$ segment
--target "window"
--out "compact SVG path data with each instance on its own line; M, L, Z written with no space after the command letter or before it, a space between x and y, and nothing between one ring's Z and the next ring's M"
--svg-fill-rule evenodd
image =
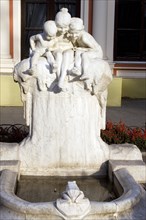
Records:
M21 54L21 58L23 59L29 56L29 37L38 33L42 32L42 28L45 21L50 19L54 20L55 16L56 13L63 7L64 7L68 8L69 12L72 16L76 16L79 17L80 15L80 0L22 0L21 7Z
M114 56L114 60L117 61L146 61L146 0L116 0L115 17L115 35Z

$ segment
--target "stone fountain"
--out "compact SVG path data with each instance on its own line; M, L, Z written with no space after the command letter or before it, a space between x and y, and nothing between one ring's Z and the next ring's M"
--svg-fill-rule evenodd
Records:
M100 138L100 130L105 128L106 114L107 89L112 79L112 74L108 63L102 59L103 55L101 47L90 34L85 31L82 19L78 18L71 18L67 9L63 8L56 14L55 21L45 21L43 33L38 34L30 38L30 56L16 65L14 71L14 80L19 83L22 100L24 104L24 116L29 127L29 135L19 144L15 144L1 143L1 174L0 179L1 183L0 200L1 219L63 219L120 219L125 218L134 220L138 216L145 215L144 209L144 204L146 200L146 194L144 190L137 182L146 182L145 174L146 168L139 150L136 146L130 144L116 145L108 145ZM77 184L75 179L66 183L66 187L59 197L55 201L34 203L21 199L16 195L17 181L21 180L21 175L34 176L95 176L108 176L118 197L110 202L104 202L90 201L80 189Z

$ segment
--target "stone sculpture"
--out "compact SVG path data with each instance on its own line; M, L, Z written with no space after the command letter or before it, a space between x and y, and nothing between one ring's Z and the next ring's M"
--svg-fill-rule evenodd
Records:
M90 34L85 31L82 19L78 18L72 18L67 9L63 8L56 14L55 21L45 21L43 33L30 37L30 56L16 65L14 71L14 80L19 83L21 91L21 95L24 106L24 115L30 130L29 134L20 144L3 144L1 149L0 156L3 164L2 167L19 170L21 175L60 176L71 176L107 175L108 171L111 181L113 181L117 191L121 194L121 185L124 192L120 198L112 202L101 202L89 201L78 187L75 181L68 183L65 192L62 193L61 198L51 202L31 203L18 198L14 193L17 177L17 172L13 172L9 170L3 170L0 179L2 186L0 193L2 216L3 219L57 219L102 219L107 219L110 214L111 219L116 217L129 208L133 216L133 206L137 204L142 198L141 188L138 186L125 169L118 169L125 167L129 170L134 177L140 181L144 179L144 175L137 174L135 167L139 167L139 169L145 169L141 153L137 147L129 144L119 145L108 145L100 138L100 130L105 128L105 122L107 94L107 88L112 79L112 74L108 63L102 59L103 55L101 47ZM144 197L138 205L145 201L145 194ZM136 164L133 170L133 163L136 159ZM140 213L144 213L143 209Z
M29 58L22 61L16 65L14 72L14 79L20 84L22 99L24 103L26 123L30 126L30 133L28 138L21 143L22 151L27 148L23 154L24 168L28 163L31 168L32 162L26 161L29 153L29 148L33 152L32 148L34 148L34 156L37 157L36 161L41 161L40 150L44 151L47 145L49 162L49 166L61 167L65 165L80 167L93 167L97 170L97 160L100 164L106 160L104 151L105 145L101 147L100 130L105 128L105 118L107 95L107 87L112 80L112 76L110 68L107 62L102 59L103 53L100 46L90 34L84 31L84 27L82 19L78 18L72 18L67 9L63 8L56 14L55 21L45 21L43 33L30 37L30 45L32 52ZM58 122L54 123L54 116Z
M58 199L57 198L56 205L57 209L66 217L69 219L83 219L83 217L87 215L91 208L89 200L86 198L85 198L84 194L78 187L76 183L76 181L71 181L73 182L68 182L65 192L62 193L62 198Z
M58 40L56 37L57 31L57 27L54 21L46 21L44 25L44 29L43 33L35 35L30 37L30 44L32 52L31 55L30 64L30 68L29 72L32 76L34 72L35 74L35 69L33 72L33 69L37 64L39 60L40 57L42 56L46 57L47 60L50 66L50 71L54 72L55 64L55 59L52 53L56 48L57 50L56 45Z
M18 81L22 90L22 96L23 103L25 100L23 94L27 94L31 88L30 82L33 78L37 78L38 90L43 91L48 90L55 91L56 84L60 89L59 91L63 90L64 86L64 81L67 80L68 82L73 81L79 82L84 88L93 94L97 95L98 100L102 109L106 104L106 98L105 91L108 85L112 79L112 75L108 63L102 60L103 54L102 50L100 46L90 34L84 31L84 27L82 19L78 18L71 18L70 14L68 13L67 9L64 8L59 11L56 16L55 21L49 21L45 22L44 27L44 32L40 34L30 37L30 43L31 51L30 58L23 61L16 65L14 73L14 77L15 81ZM43 67L41 66L46 65L46 70L44 67L44 71L40 70L39 66ZM52 73L56 73L56 77L51 75ZM102 98L101 93L103 93L104 98ZM56 82L53 84L54 80ZM27 123L28 125L31 123ZM48 63L47 65L46 60Z
M74 168L74 174L83 172L91 173L101 171L105 162L115 154L115 150L102 141L100 137L100 130L105 128L105 122L107 95L107 88L112 79L112 74L108 63L102 59L103 53L100 46L90 34L85 31L82 19L76 17L72 18L67 9L63 8L56 14L55 21L46 21L44 25L44 29L43 33L30 37L30 45L32 52L29 57L16 65L14 71L14 80L20 84L22 100L24 103L24 113L27 124L30 128L29 136L21 142L19 150L21 163L21 168L24 172L45 172L50 175L54 169L60 174L64 169L71 170ZM118 158L121 159L120 153Z

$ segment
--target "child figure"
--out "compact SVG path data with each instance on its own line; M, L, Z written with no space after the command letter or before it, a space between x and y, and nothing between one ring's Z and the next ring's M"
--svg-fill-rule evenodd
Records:
M47 58L47 60L51 67L52 72L55 72L56 68L56 63L54 58L51 52L55 50L56 49L56 45L58 41L57 37L56 36L57 32L57 28L55 22L51 20L44 22L43 33L38 34L30 37L30 44L32 52L32 55L30 61L30 67L29 71L30 75L33 75L34 71L34 68L37 64L40 57L43 56Z
M72 74L79 76L85 77L86 70L88 70L88 67L91 60L96 59L102 59L103 54L102 50L100 46L90 34L85 31L84 30L83 20L79 18L73 17L75 18L71 18L69 29L68 37L72 43L73 45L73 49L69 51L69 50L64 52L64 56L68 58L69 57L74 56L74 66L71 71ZM60 77L58 84L60 88L63 88L64 81L67 74L67 71L69 67L69 62L66 62L67 65L62 69Z
M67 59L64 56L64 51L68 50L72 48L73 48L73 46L71 42L69 41L68 36L69 25L71 20L71 16L68 12L68 10L67 8L63 8L56 14L55 18L55 22L57 27L58 32L57 30L58 43L57 46L58 49L55 51L53 53L54 56L57 64L57 77L59 81L59 79L61 74L62 64L63 62L64 64L64 59Z
M78 18L73 18L71 19L70 28L69 30L70 34L71 40L74 46L75 56L75 60L74 67L72 71L78 75L82 74L84 75L86 70L89 63L92 59L101 59L103 58L103 54L102 50L100 46L95 40L92 35L91 35L87 32L84 29L84 27L82 19Z

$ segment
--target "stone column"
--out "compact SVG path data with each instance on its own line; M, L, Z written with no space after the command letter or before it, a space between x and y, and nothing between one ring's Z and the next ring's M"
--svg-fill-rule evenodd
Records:
M12 50L10 53L10 37L12 34L12 32L10 36L10 30L11 28L11 32L13 27L10 28L10 20L11 18L11 22L13 18L11 13L10 15L10 9L11 11L10 4L11 2L11 8L12 6L13 1L10 2L10 0L1 0L0 3L0 34L1 32L0 39L0 73L3 74L7 73L11 73L13 72L14 64L11 54ZM11 40L12 42L12 39Z
M88 31L88 9L89 11L88 6L88 1L82 0L81 1L81 12L80 10L81 16L82 21L83 19L84 26L86 31Z
M9 24L10 26L9 19L9 0L1 0L0 3L0 21L1 33L0 48L1 48L0 57L3 59L7 59L11 58L10 53L10 36L9 29L10 31Z
M19 0L13 0L13 37L14 53L13 58L15 63L18 63L20 61L21 57L21 46L20 48L21 44L21 1Z
M107 39L107 15L108 1L106 0L93 0L93 35L95 39L101 46L103 50L104 58L105 59L107 59L106 55Z

